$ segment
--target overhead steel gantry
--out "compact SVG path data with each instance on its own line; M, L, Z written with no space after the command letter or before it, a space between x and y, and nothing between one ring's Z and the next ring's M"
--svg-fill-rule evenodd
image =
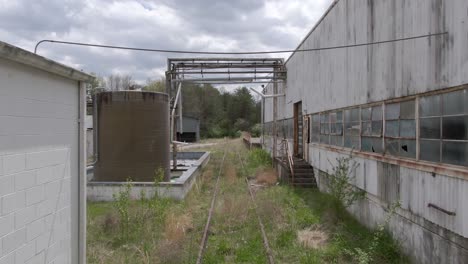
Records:
M182 116L181 102L182 98L181 91L183 83L210 84L214 85L225 84L273 84L274 94L266 97L261 93L263 107L265 98L273 98L274 101L273 106L273 132L276 136L277 102L277 96L285 96L278 94L278 82L285 82L287 76L283 58L256 58L246 57L244 58L169 58L167 63L166 80L166 90L171 101L171 114L170 118L171 122L171 134L173 146L173 166L176 167L176 140L175 117L177 108L180 116ZM274 146L273 153L276 153L277 142L274 136ZM262 123L264 113L262 108ZM182 122L182 118L178 119Z

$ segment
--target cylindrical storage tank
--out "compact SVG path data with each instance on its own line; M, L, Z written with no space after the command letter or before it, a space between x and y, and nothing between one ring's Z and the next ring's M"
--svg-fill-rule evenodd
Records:
M94 181L105 182L123 182L129 179L135 182L153 182L159 170L163 170L163 177L168 177L170 172L169 109L168 95L163 93L132 91L118 91L97 93L95 103L97 119L96 141L97 151L97 160L94 171Z

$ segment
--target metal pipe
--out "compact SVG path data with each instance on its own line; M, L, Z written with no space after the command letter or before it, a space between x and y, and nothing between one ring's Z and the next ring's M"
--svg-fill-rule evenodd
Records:
M272 74L275 72L273 71L267 71L263 70L259 71L205 71L201 70L199 71L178 71L175 73L176 75L195 74L201 74L205 75L216 74ZM279 73L286 73L286 71L279 71Z
M173 148L173 168L174 170L177 169L177 153L176 134L175 122L174 115L175 117L175 112L181 91L182 83L179 83L179 86L176 95L171 113L171 133L170 137L172 137L172 140L171 140Z
M259 95L263 98L267 98L282 97L286 95L284 94L277 94L269 95L265 95L259 92L252 88L249 89L251 90Z
M170 61L178 62L183 61L283 61L283 58L271 58L267 57L263 58L254 58L256 57L248 58L242 58L222 57L218 57L220 58L215 57L211 57L205 58L202 57L198 58L169 58Z
M235 81L229 82L230 81L221 82L212 82L194 81L186 80L183 82L187 82L201 84L211 84L215 85L226 84L263 84L274 83L275 81L246 81L242 82L238 81L234 82ZM282 81L276 81L278 82L284 82Z
M234 78L229 77L227 78L206 78L182 79L170 80L173 82L184 82L188 81L193 82L207 82L214 81L212 82L221 81L241 81L248 82L262 80L282 79L283 78L263 77L232 77Z

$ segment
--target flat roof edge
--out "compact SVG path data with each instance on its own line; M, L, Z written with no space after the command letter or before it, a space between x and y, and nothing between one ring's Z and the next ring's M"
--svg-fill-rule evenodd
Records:
M4 42L0 41L0 58L2 58L26 65L51 73L70 79L80 81L88 82L92 81L95 77L91 75L70 67L57 62L38 55L28 51Z

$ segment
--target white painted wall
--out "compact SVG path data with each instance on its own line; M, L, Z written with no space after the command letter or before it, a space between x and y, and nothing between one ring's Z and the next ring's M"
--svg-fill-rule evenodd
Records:
M44 71L0 58L0 263L78 263L78 244L79 212L78 207L79 151L79 95L78 82L66 79Z

